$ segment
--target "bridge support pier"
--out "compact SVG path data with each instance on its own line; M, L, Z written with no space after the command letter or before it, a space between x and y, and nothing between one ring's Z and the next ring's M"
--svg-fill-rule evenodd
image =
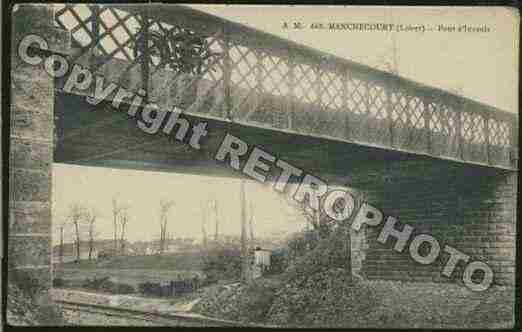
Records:
M401 160L377 164L370 164L352 172L348 186L353 186L363 193L365 200L382 211L385 216L390 215L396 217L402 225L395 227L400 230L405 223L415 228L406 245L407 249L413 238L419 234L428 234L437 239L442 249L446 244L470 256L469 262L477 260L482 261L489 265L494 274L493 284L506 285L514 285L515 275L515 247L517 172L457 163L443 160ZM429 265L421 265L413 260L406 249L401 253L392 250L396 240L391 238L383 245L376 240L384 223L377 227L368 227L367 232L365 258L362 264L362 272L368 279L383 279L409 281L460 282L466 264L460 262L449 279L441 274L450 255L442 252L434 263Z
M70 37L68 32L54 27L54 14L49 5L23 5L15 5L11 11L13 26L11 41L10 144L9 163L9 215L8 242L8 275L20 286L26 288L37 297L45 296L52 283L51 240L52 231L51 224L51 197L54 136L54 79L46 73L43 59L52 54L67 54ZM36 43L31 44L28 54L42 57L41 63L33 66L23 61L19 55L20 40L29 34L34 34L48 41L48 50L40 49Z

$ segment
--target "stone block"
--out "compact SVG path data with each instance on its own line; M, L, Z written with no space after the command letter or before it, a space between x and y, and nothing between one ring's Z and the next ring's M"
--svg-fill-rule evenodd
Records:
M51 264L51 237L37 236L9 236L9 251L8 259L9 265L17 267L40 266L46 266Z
M12 202L11 204L9 222L9 234L20 234L37 233L41 234L44 233L51 234L51 203L23 202Z
M41 140L49 142L52 142L54 135L54 120L52 114L35 112L32 108L19 107L18 105L13 105L11 108L11 136L15 136L20 138L24 138L30 140Z
M50 172L32 171L17 169L12 171L10 182L11 195L10 199L16 201L27 201L50 202L51 198L51 176Z
M14 106L28 110L32 113L41 114L45 113L50 114L54 114L54 94L55 94L53 82L48 78L42 77L41 72L37 70L32 70L33 74L33 79L29 79L23 76L32 74L26 73L23 75L12 75L11 94L11 99L12 107Z
M53 152L51 143L36 142L26 139L13 138L11 141L10 151L11 167L18 168L41 170L49 171L53 160Z

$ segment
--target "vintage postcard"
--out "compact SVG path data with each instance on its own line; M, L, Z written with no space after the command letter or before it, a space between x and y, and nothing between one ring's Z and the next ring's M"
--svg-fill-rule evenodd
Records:
M519 12L509 7L278 6L133 4L19 4L10 8L8 46L10 61L9 107L2 116L9 121L8 182L9 190L8 221L5 326L149 326L305 328L489 328L514 328L516 221L518 157Z

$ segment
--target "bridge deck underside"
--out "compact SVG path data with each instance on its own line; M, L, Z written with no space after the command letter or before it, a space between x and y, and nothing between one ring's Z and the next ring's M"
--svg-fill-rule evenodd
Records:
M240 159L242 168L251 150L256 146L280 159L290 163L308 173L336 182L343 182L350 169L364 167L369 164L391 164L397 162L428 160L439 162L446 162L433 157L343 142L244 125L235 123L183 114L181 117L187 119L191 125L206 121L208 134L201 139L201 149L197 150L188 145L192 132L190 128L182 142L174 138L179 126L175 126L170 136L161 131L166 120L156 134L147 134L138 127L137 122L140 118L141 109L134 118L126 114L127 106L118 111L106 102L95 106L86 103L84 96L58 93L55 102L56 132L57 138L54 154L54 162L91 166L186 173L205 175L233 177L240 176L239 172L230 167L228 159L224 163L215 160L215 155L227 133L239 138L249 145L249 152ZM473 167L457 161L447 161L457 167ZM272 166L270 177L279 174L278 167Z

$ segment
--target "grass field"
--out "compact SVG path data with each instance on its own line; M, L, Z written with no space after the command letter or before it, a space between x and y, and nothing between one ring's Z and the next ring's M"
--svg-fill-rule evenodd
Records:
M127 256L113 257L105 259L100 259L91 261L85 260L80 261L80 264L72 262L63 264L61 267L65 269L71 268L76 269L97 269L101 268L106 269L143 269L166 270L177 270L200 271L203 263L201 253L197 252L190 252L186 253L182 253L159 255L135 256Z
M72 286L80 287L85 280L95 278L110 277L112 281L119 283L123 283L131 285L136 288L140 283L147 282L167 282L173 280L179 280L193 277L197 275L200 279L203 275L197 271L169 270L135 269L95 269L67 268L65 269L55 271L55 278L61 278L65 280Z
M168 282L172 280L179 280L188 278L192 278L197 275L200 278L204 277L201 271L202 262L200 253L185 253L181 254L140 256L129 256L115 257L93 261L84 260L79 263L68 263L61 265L56 265L54 271L54 277L66 280L68 285L72 287L80 287L86 279L109 277L115 282L128 284L137 287L139 283L150 282Z

